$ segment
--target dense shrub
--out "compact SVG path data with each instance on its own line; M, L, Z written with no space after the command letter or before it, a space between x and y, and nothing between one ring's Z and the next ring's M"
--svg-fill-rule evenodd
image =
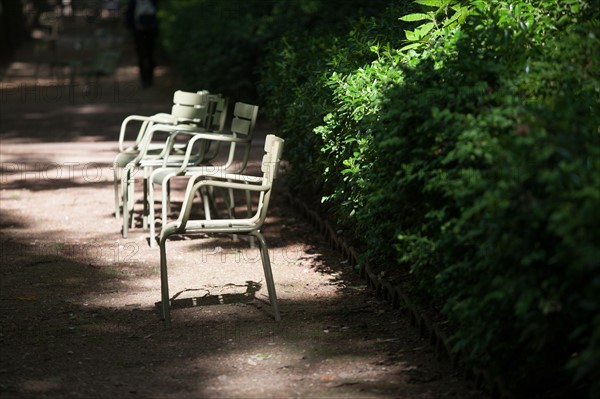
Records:
M370 162L369 154L363 152L370 148L370 123L362 120L376 118L382 90L401 79L402 72L390 66L399 64L399 56L393 47L402 44L404 34L397 18L414 8L411 4L401 7L389 7L376 17L360 17L338 27L337 31L328 26L302 35L286 36L272 47L265 58L259 87L270 116L277 121L281 132L287 139L286 156L293 164L297 173L293 173L296 184L303 190L306 185L317 186L334 211L342 217L348 216L361 200L362 196L359 191L363 185L358 173Z
M326 68L327 54L332 52L329 44L337 42L337 37L325 32L316 37L306 34L284 36L265 58L264 63L268 68L263 69L259 88L264 101L266 114L277 123L279 133L286 138L286 159L294 165L293 174L297 186L319 182L322 169L316 162L322 143L316 136L312 134L312 130L321 123L327 109L331 107L331 92L325 84L325 77L323 72Z
M600 199L599 40L597 5L576 1L520 1L508 6L462 1L450 2L419 0L431 6L418 13L406 8L391 8L376 19L358 21L345 33L325 37L311 36L282 41L267 57L265 93L274 115L281 118L283 132L291 138L285 150L302 173L297 182L301 187L319 180L321 192L343 223L353 226L366 241L370 258L392 270L406 269L412 273L421 297L441 307L453 325L455 350L464 350L470 362L499 374L526 398L553 393L558 397L576 389L596 396L600 332L598 276ZM409 29L406 42L397 33Z
M373 253L392 255L386 248L392 236L397 236L397 264L412 270L423 291L439 302L455 327L455 349L465 349L470 361L504 376L525 397L576 394L571 390L598 382L600 285L600 214L597 210L600 198L600 56L598 12L578 2L521 2L519 9L484 5L453 36L434 43L435 50L423 57L415 68L406 72L404 82L389 92L379 123L373 127L376 159L364 180L368 181L366 203L359 211L359 231L367 237ZM372 236L373 225L380 225Z

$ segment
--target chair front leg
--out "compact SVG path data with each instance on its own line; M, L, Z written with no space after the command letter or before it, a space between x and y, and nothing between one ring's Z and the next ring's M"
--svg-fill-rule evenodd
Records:
M151 180L148 183L148 195L149 213L148 217L149 227L149 243L150 247L154 247L156 239L155 234L155 226L156 220L155 222L154 195L154 186Z
M235 202L234 191L230 188L228 189L227 190L227 196L224 196L228 209L228 213L230 218L233 219L236 217L235 214Z
M252 211L252 201L251 192L248 190L246 190L245 193L247 209L247 217L250 218L253 216ZM250 236L250 248L256 248L256 245L255 240L253 236Z
M129 218L129 201L128 197L129 191L128 185L130 170L127 168L125 168L122 173L121 180L122 202L122 218L123 222L122 227L122 234L123 238L128 238Z
M224 201L227 207L229 219L235 219L235 201L234 192L230 187L227 191L226 195L224 195ZM233 234L233 242L239 242L239 237L237 234ZM254 237L250 236L250 240L254 240ZM228 180L229 182L232 180Z
M168 216L170 209L169 210L170 205L170 201L169 197L170 193L170 179L162 183L161 187L162 203L161 215L162 221L161 219L162 226L165 226Z
M169 327L171 323L170 312L170 301L168 283L167 265L166 248L166 243L169 236L162 237L162 235L159 243L160 249L161 290L161 306L163 319L167 327Z
M210 199L209 197L208 190L204 187L200 190L199 191L203 202L205 214L205 219L208 220L212 220L211 213Z
M216 216L218 219L218 210L216 206L215 198L214 187L210 186L206 188L207 192L211 211L211 214Z
M273 311L274 317L277 322L281 320L276 294L275 286L273 278L269 254L267 245L263 235L257 230L250 233L252 236L256 237L259 244L262 262L267 286L268 293Z
M165 190L166 194L166 198L164 199L163 200L163 206L165 206L166 212L165 216L163 220L163 224L167 222L166 221L167 217L171 210L171 202L170 198L171 192L171 183L169 178L167 182Z
M129 224L130 228L134 228L134 220L135 198L135 180L134 171L130 171L130 177L127 185L129 189L128 200L128 214Z
M113 178L114 188L115 210L115 218L119 219L120 217L120 204L119 183L118 185L119 176L117 164L115 164L117 163L113 164Z
M150 168L148 167L144 167L143 174L143 205L142 224L142 228L148 228L148 217L149 207L148 200L149 200L148 196L149 184L148 180Z

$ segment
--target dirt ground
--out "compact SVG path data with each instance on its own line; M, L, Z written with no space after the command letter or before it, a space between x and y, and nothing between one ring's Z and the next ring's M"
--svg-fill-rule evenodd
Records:
M126 115L136 113L145 115L168 110L171 96L180 83L166 66L158 67L156 88L140 90L129 40L117 29L124 55L115 75L92 82L79 78L70 83L67 71L54 72L42 62L36 74L35 54L28 44L4 71L0 86L0 264L0 398L446 398L485 398L444 359L438 359L428 341L421 338L406 316L375 296L341 256L291 208L285 199L284 176L277 184L264 233L268 242L283 321L273 321L258 253L245 240L235 244L230 238L174 239L168 245L170 287L173 302L172 327L164 328L157 305L160 300L159 251L148 246L147 232L137 225L124 240L120 234L120 220L114 218L112 167L119 125ZM264 136L273 128L260 118L253 160L258 160Z

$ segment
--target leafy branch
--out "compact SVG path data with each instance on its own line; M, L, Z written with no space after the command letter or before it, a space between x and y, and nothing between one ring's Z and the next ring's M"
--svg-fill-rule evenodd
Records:
M403 16L399 19L406 22L424 22L412 30L405 30L406 39L405 42L407 44L400 49L401 52L422 49L432 39L440 36L449 30L453 29L462 24L471 13L474 8L474 2L462 0L415 0L414 2L424 8L423 12L413 13Z

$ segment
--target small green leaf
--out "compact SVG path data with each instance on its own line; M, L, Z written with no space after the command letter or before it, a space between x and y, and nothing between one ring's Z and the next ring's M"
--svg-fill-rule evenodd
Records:
M411 41L415 41L420 39L420 37L414 32L413 31L405 30L405 32L407 40Z
M417 29L421 38L428 34L435 26L435 24L434 22L430 22L422 25Z
M435 7L442 7L443 5L443 1L441 0L415 0L415 3L426 6Z
M414 14L409 14L404 16L400 18L400 20L408 22L420 21L425 20L430 20L434 19L430 15L423 13L412 13Z
M415 42L401 48L399 51L405 51L417 48L422 46L424 44L420 42Z

